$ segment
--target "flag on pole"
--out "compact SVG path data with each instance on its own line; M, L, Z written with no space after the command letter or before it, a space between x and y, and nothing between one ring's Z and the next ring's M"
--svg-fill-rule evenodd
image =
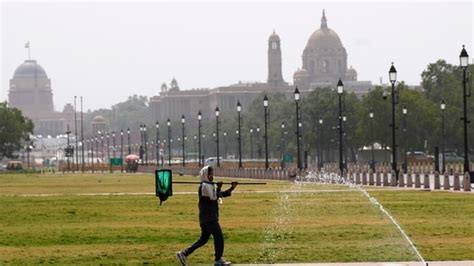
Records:
M25 48L29 48L30 44L30 42L29 41L25 43Z

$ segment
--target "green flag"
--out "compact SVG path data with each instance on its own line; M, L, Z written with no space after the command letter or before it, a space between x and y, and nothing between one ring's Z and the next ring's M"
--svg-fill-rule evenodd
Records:
M169 196L172 196L172 173L170 169L161 169L155 171L155 182L156 196L159 197L160 201L160 205L165 201L167 200Z

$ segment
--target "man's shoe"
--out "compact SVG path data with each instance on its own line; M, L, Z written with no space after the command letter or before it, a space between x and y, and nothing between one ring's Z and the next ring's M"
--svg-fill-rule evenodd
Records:
M229 261L227 261L222 258L218 260L216 260L214 265L217 266L226 266L231 265L231 262Z
M182 266L186 266L187 264L186 262L187 258L182 251L179 252L178 253L177 251L176 256L180 262Z

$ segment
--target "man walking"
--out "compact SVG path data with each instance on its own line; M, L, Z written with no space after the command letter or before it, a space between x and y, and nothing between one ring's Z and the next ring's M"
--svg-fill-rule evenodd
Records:
M205 166L200 172L201 183L198 190L199 200L199 219L201 230L201 236L196 242L189 247L175 254L183 266L187 265L186 264L187 257L200 247L206 244L211 234L214 240L215 258L215 266L230 265L231 263L224 260L223 256L224 248L224 241L222 231L219 222L219 213L218 202L221 198L231 196L231 193L239 183L237 182L232 182L230 188L221 192L222 182L213 183L213 168L210 166Z

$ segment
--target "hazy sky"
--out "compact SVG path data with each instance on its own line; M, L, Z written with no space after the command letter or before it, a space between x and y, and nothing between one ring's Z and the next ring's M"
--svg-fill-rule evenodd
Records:
M4 1L0 4L1 12L1 80L1 102L8 98L9 81L15 70L29 56L23 44L30 40L31 55L46 71L52 83L55 108L61 111L65 103L73 101L74 95L84 96L84 109L107 108L133 94L152 96L157 95L162 81L168 84L174 76L182 89L211 88L232 84L241 81L267 81L267 39L274 29L281 39L284 79L291 82L294 71L302 65L302 52L311 34L320 27L321 12L325 8L329 27L337 32L348 54L348 64L357 69L359 80L369 80L378 85L380 76L387 82L390 62L395 62L399 79L413 85L420 83L420 75L427 65L441 58L453 64L459 64L460 45L465 44L471 59L474 55L473 42L473 1L454 2L450 1L392 1L376 2L340 1L286 2L282 1L208 2L193 1L147 2L30 2Z

